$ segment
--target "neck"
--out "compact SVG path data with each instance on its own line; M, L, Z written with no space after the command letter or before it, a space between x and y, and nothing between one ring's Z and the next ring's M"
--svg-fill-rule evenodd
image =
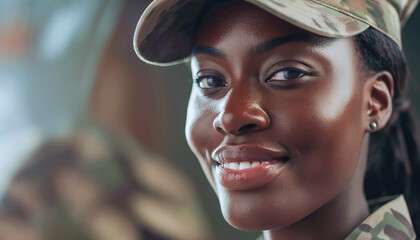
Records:
M264 240L289 240L310 239L314 240L323 239L344 239L365 219L369 216L369 208L364 193L363 185L367 159L369 136L367 133L364 138L362 144L358 164L356 168L354 176L345 189L339 194L320 208L315 211L303 219L295 223L283 228L275 229L264 231Z

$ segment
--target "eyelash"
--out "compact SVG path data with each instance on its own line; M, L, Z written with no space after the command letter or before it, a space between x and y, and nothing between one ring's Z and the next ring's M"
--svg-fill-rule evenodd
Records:
M313 76L316 74L309 72L305 71L301 69L292 67L288 67L281 69L274 72L267 78L265 80L266 83L270 83L285 84L285 82L289 82L294 81L304 76ZM195 78L195 82L199 88L203 91L214 91L219 88L228 86L227 85L227 84L223 77L221 77L214 75L205 75ZM290 73L293 72L298 74L298 76L283 80L273 80L273 77L282 72L286 72ZM208 82L203 82L201 81L206 79L211 79L219 81L219 83L224 83L222 84L218 84L218 86L210 86ZM201 85L201 83L203 83L207 85L205 86Z
M222 78L217 76L211 75L203 75L205 76L201 76L195 79L195 81L199 88L201 88L203 90L209 90L214 89L220 87L225 87L227 86L226 81ZM199 84L203 82L200 81L204 79L212 79L217 80L221 82L224 82L224 84L220 86L211 87L204 87ZM207 86L209 86L209 83L206 83Z
M296 80L304 76L313 76L314 74L310 72L305 71L300 69L291 67L287 67L274 72L267 78L266 78L265 82L274 82L291 81ZM298 73L298 76L283 80L272 80L274 76L282 72L293 72Z

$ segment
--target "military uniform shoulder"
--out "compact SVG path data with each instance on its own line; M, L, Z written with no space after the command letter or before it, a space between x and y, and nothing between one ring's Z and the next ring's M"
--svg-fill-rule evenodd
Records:
M416 235L413 227L408 209L403 195L399 195L392 200L385 204L374 212L353 231L345 240L355 240L374 239L407 240L416 239Z
M374 201L374 205L378 206L378 203L383 203L387 199L389 200L376 210L355 229L352 232L345 240L366 240L377 239L400 240L412 240L417 238L413 227L408 209L403 195L398 195L400 196L390 198L390 197L380 199ZM264 240L263 234L255 240Z

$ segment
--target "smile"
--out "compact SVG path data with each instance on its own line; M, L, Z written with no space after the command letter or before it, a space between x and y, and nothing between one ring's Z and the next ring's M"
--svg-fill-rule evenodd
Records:
M243 144L241 145L225 145L218 148L212 153L212 159L216 162L214 170L215 177L221 185L227 189L232 190L244 191L262 187L268 184L278 177L283 170L285 165L290 160L287 152L284 148L278 147L273 147L251 144Z
M251 162L247 161L245 162L233 162L225 163L221 164L221 167L228 169L235 170L242 170L257 167L257 166L270 164L273 162L269 161L253 161Z

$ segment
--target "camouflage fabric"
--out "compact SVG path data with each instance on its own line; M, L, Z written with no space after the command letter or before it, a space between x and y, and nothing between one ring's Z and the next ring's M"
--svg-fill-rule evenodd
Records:
M370 27L376 28L394 41L401 47L401 28L417 5L418 0L245 0L292 24L311 32L322 36L335 38L350 37L358 34ZM137 26L133 42L136 53L142 60L150 64L161 66L172 65L188 61L191 53L196 24L208 1L204 0L155 0L150 4L141 17Z
M413 227L404 197L402 195L384 205L373 213L354 230L345 240L367 240L365 239L407 240L416 239L416 235Z
M116 137L94 128L86 128L64 137L50 141L39 148L20 169L12 180L0 205L0 240L126 240L187 240L212 239L205 226L195 194L187 179L161 158L144 150L127 137Z
M404 197L401 195L385 204L375 211L355 229L352 232L345 240L412 240L417 238L414 230ZM260 236L257 240L264 240L264 236Z

